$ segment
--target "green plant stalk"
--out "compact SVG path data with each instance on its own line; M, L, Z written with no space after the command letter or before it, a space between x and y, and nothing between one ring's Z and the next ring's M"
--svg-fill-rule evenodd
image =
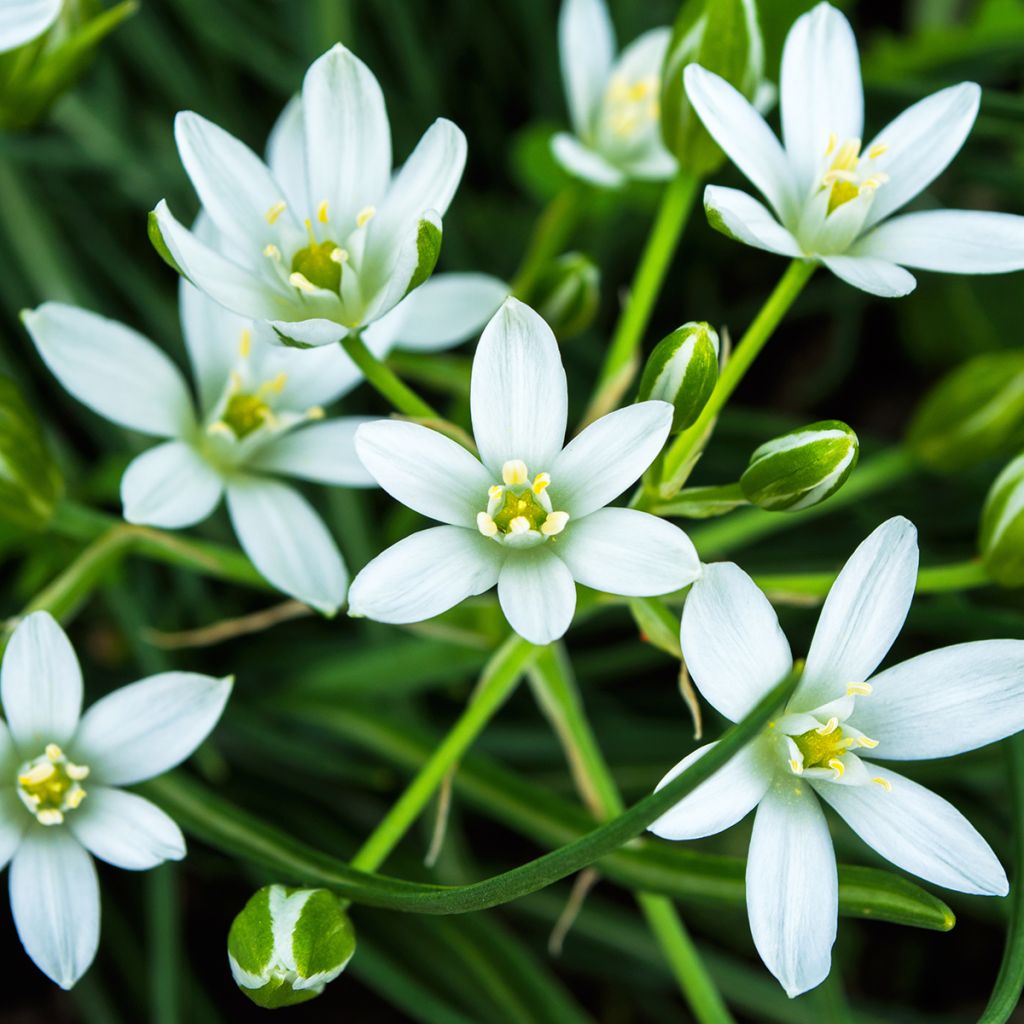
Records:
M610 392L614 391L616 398L624 392L633 376L644 334L661 290L664 279L690 215L701 181L682 169L664 189L658 211L635 274L629 294L618 321L598 379L597 391L590 405L591 410L602 412L607 410Z
M149 1019L155 1024L178 1024L181 1020L181 983L179 894L177 890L177 865L173 862L165 862L146 875L147 936L152 968L149 973L151 1014Z
M562 252L578 220L583 207L583 189L574 183L565 187L551 199L536 221L525 253L511 284L511 293L524 302L530 303L534 288L547 263Z
M663 482L672 482L695 455L707 432L763 348L814 272L817 264L801 259L794 259L750 326L726 363L710 399L695 423L680 434L665 453Z
M477 688L460 718L385 817L351 860L351 867L373 872L383 863L437 791L445 776L458 762L514 690L522 676L540 650L514 634L494 655L484 670Z
M920 568L915 591L920 594L933 593L956 592L992 585L982 562L978 559L951 564ZM801 574L754 574L754 580L761 589L769 593L776 592L812 597L825 597L837 577L833 572Z
M754 738L793 691L800 675L794 671L772 688L741 722L730 727L716 746L660 790L647 796L610 822L597 827L571 843L502 874L464 886L428 885L362 872L247 814L202 786L174 773L145 783L140 790L158 803L193 835L219 849L267 868L281 876L331 888L352 902L399 911L440 914L465 913L497 906L538 890L579 871L628 842L720 768Z
M384 363L375 356L367 347L358 332L351 332L341 340L341 346L363 374L369 384L399 412L406 416L438 420L442 419L439 413L412 390Z
M539 657L530 673L531 682L541 704L559 734L578 782L578 786L602 820L609 820L622 813L624 808L621 796L588 721L572 676L564 647L560 644L547 647ZM699 1024L733 1024L733 1019L705 967L676 909L667 897L638 891L636 899L682 991Z

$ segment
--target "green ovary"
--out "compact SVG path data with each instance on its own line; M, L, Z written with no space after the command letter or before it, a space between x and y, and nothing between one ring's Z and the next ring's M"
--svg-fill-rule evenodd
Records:
M792 738L804 757L803 768L828 767L829 761L840 756L847 751L849 745L847 741L843 739L842 729L837 727L829 734L823 735L816 729Z
M340 289L342 265L331 257L339 248L332 240L312 244L296 252L292 261L291 272L300 274L314 286L337 293Z
M494 522L500 532L505 533L509 532L512 520L521 517L527 520L531 530L538 530L545 521L549 513L536 499L531 490L525 490L521 493L515 493L511 490L506 490L501 508L493 516Z
M236 393L229 398L221 419L240 441L261 427L271 415L271 410L265 401L256 394Z

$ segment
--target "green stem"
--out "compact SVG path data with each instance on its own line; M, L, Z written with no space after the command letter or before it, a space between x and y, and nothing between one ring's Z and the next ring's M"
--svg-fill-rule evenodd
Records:
M351 860L352 867L373 872L383 863L434 795L447 773L459 760L515 689L523 673L537 655L539 649L514 635L496 652L482 674L479 684L463 714L385 817Z
M716 745L663 788L645 797L615 819L588 832L579 839L512 870L477 883L461 886L428 885L362 872L244 813L202 786L179 775L166 775L139 788L162 806L192 834L218 848L261 865L280 875L332 888L353 902L405 912L440 914L465 913L500 905L545 887L592 864L642 833L648 826L719 769L757 735L794 689L800 675L796 670L774 687L741 722L731 727Z
M558 645L547 648L538 659L530 673L531 681L539 700L560 736L579 788L600 819L609 820L622 813L624 807L621 796L588 721L573 679L564 647ZM641 892L636 894L637 901L681 989L699 1024L732 1024L733 1020L705 967L671 900L664 896Z
M150 988L151 1021L155 1024L178 1024L181 1020L181 983L179 894L177 890L177 865L172 862L165 862L149 873L146 878L147 916L147 935L152 967L149 978Z
M923 568L918 573L916 592L920 594L954 592L991 585L991 581L982 562L977 559L950 564ZM754 576L754 580L761 589L769 593L784 593L813 597L825 597L836 578L833 572L798 574L762 574Z
M579 218L582 208L583 191L579 185L571 184L562 189L548 204L536 221L528 246L511 284L511 293L524 302L530 302L539 277L549 262L562 251Z
M726 363L712 395L697 421L678 436L666 453L663 481L672 482L695 456L709 429L754 361L810 278L816 266L813 262L794 259Z
M357 366L371 386L399 412L410 417L438 420L442 418L438 412L415 393L387 366L368 349L359 333L352 332L342 339L341 346Z

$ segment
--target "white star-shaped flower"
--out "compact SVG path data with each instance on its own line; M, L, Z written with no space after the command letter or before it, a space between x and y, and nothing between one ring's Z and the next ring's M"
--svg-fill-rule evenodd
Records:
M60 13L63 0L5 0L0 5L0 53L15 49L38 37L54 23Z
M123 869L142 870L185 856L185 841L176 823L153 803L121 788L162 774L189 757L218 722L231 690L232 680L180 672L165 672L114 691L82 713L83 679L75 653L62 629L47 612L35 612L21 621L8 644L0 673L0 691L6 723L0 720L0 867L10 862L10 900L15 923L24 949L42 971L62 987L70 988L90 966L97 950L100 926L99 884L92 856Z
M830 805L862 839L892 863L928 881L963 893L1006 895L1007 877L988 844L952 804L875 760L918 760L957 755L1011 735L1024 728L1024 640L995 640L958 644L916 657L873 675L902 627L914 593L918 561L916 529L899 516L881 525L855 550L825 600L800 683L788 704L752 743L651 826L652 832L672 840L696 839L723 831L757 808L746 871L747 909L755 945L764 962L792 997L817 985L828 976L837 924L837 871L830 835L818 798ZM734 563L707 565L687 598L682 619L681 646L694 682L711 705L731 721L739 721L793 666L790 648L768 599ZM659 788L710 749L707 745L692 752L665 777Z
M568 173L599 186L616 187L631 179L667 179L675 173L677 164L662 142L660 124L661 70L671 33L667 27L648 31L626 47L616 61L616 39L605 0L564 0L559 21L559 43L563 80L574 134L560 132L552 137L552 153Z
M613 412L592 424L563 448L567 422L567 387L557 343L548 325L528 306L509 298L484 330L472 367L471 414L479 459L443 434L406 421L380 421L360 426L355 437L358 455L381 487L408 507L445 525L415 533L378 556L354 579L349 595L350 613L396 624L428 619L497 584L500 604L512 628L529 641L543 645L564 635L575 611L575 581L602 591L635 596L663 594L692 583L701 569L694 547L683 530L643 511L604 507L637 480L663 447L671 428L673 406L661 401L642 402Z
M925 211L889 217L929 186L958 153L975 121L982 91L970 82L943 89L908 108L863 147L863 94L856 40L845 16L823 2L795 22L785 43L781 72L782 145L754 107L726 81L696 64L685 69L686 93L710 134L770 205L772 212L743 191L715 186L706 188L704 202L712 226L748 245L790 257L819 260L839 277L864 291L886 297L904 296L916 286L915 278L905 267L952 273L983 274L1024 269L1024 218L1005 213L957 210Z
M441 118L430 127L406 163L393 176L390 129L381 88L370 70L347 49L338 44L309 67L300 99L289 104L270 138L268 165L236 138L195 113L179 113L175 127L179 154L215 230L208 240L182 227L162 201L153 212L160 236L183 275L221 304L246 318L270 322L283 339L305 346L328 345L382 317L430 275L436 261L441 241L441 221L461 179L466 157L465 137L455 125Z

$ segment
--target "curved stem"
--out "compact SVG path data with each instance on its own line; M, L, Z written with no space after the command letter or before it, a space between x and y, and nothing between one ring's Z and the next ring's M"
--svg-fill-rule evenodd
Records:
M511 293L528 304L533 297L532 293L547 263L562 251L579 218L582 208L583 193L581 187L574 183L565 187L550 201L536 221L528 246L511 284Z
M369 384L399 412L408 416L438 420L442 418L439 413L412 390L387 366L370 351L358 332L352 332L342 339L341 346L361 371Z

